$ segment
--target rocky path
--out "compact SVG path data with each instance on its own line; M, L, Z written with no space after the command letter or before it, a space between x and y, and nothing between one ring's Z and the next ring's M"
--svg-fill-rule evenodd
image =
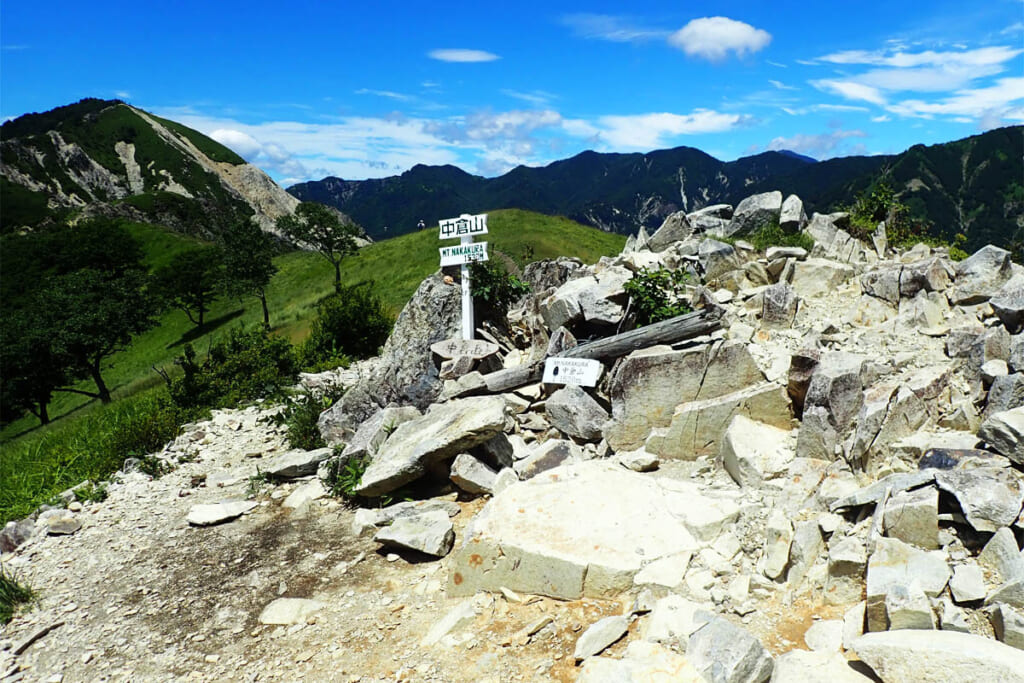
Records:
M73 535L39 536L20 548L11 563L41 596L36 608L15 618L0 634L0 674L17 669L11 681L265 680L384 681L402 680L467 681L573 679L572 648L580 629L603 615L621 611L621 604L587 600L565 603L537 597L445 599L442 564L378 552L378 544L352 534L353 512L333 499L319 499L293 511L282 504L296 484L258 486L258 508L234 521L210 527L191 527L185 519L193 505L247 497L261 462L286 448L282 434L256 409L217 412L211 421L192 426L169 450L186 461L155 481L140 473L122 475L103 502L86 504L76 515L83 527ZM258 621L263 608L279 597L314 599L324 604L318 612L290 626L268 626ZM11 652L35 632L61 623L15 658ZM480 504L471 502L455 520L457 531ZM434 628L450 613L453 635ZM426 636L438 642L423 645Z

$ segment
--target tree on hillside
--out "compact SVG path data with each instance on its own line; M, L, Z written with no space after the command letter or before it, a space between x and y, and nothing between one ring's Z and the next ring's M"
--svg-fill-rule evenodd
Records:
M359 227L346 216L335 211L324 205L313 202L300 202L293 215L285 215L277 220L277 228L296 241L310 246L321 254L335 267L335 292L341 292L340 263L344 257L357 251L355 239L360 233Z
M169 305L184 311L189 320L198 327L203 327L205 314L208 310L222 281L223 273L222 255L215 246L196 246L178 253L154 274L157 292Z
M48 405L55 391L73 380L73 369L68 358L60 355L54 347L52 331L36 310L15 310L0 318L0 406L4 423L17 418L27 409L45 425L49 423Z
M273 262L275 247L274 239L251 220L233 224L223 235L223 256L226 287L229 292L239 295L253 295L261 301L264 327L269 328L270 322L266 294L266 289L271 279L278 269Z
M100 399L104 403L110 403L111 395L101 373L101 363L114 353L127 347L133 337L152 327L156 321L157 304L147 288L148 278L138 270L131 270L119 275L91 269L81 269L54 278L40 290L35 299L35 308L39 313L39 328L48 336L51 352L60 358L68 358L69 375L90 377L96 385L96 391L92 392L66 387L58 389Z

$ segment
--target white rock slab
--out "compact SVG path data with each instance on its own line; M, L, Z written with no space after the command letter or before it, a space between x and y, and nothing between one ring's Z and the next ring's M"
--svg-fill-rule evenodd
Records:
M502 586L519 592L539 594L565 599L614 596L633 587L633 578L645 564L666 556L699 548L687 525L686 513L709 507L712 501L694 493L696 486L675 488L680 482L663 480L625 470L611 461L586 461L549 470L497 493L467 527L463 543L451 557L448 590L451 595L470 595L479 590L499 591Z
M693 683L703 683L707 680L698 673L691 663L684 657L656 644L637 641L629 644L622 659L614 659L610 657L595 657L587 659L581 666L578 683L646 683L650 682Z
M232 520L254 509L257 505L256 501L233 500L212 504L199 504L192 506L186 518L189 524L196 526L208 526Z
M270 603L264 608L259 617L259 622L266 625L290 625L304 622L310 617L324 608L325 604L319 601L300 598L278 598Z
M598 654L621 638L627 632L629 623L625 616L610 616L597 621L586 630L577 641L574 650L574 656L577 662Z
M948 631L926 630L901 630L866 634L853 642L853 650L885 683L917 683L921 681L978 681L1010 683L1024 681L1024 652L994 640L971 634Z

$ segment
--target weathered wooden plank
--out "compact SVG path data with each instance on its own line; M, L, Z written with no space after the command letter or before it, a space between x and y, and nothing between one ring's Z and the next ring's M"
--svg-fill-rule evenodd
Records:
M670 344L706 334L720 327L721 309L703 309L697 311L615 335L585 343L557 354L561 357L572 358L588 358L601 360L622 357L636 350L660 344Z
M597 340L568 349L555 355L566 358L585 358L603 360L624 356L636 350L660 344L670 344L706 334L720 327L721 309L703 309L698 311L633 330ZM539 381L543 375L544 363L543 361L483 375L489 391L493 393L508 391L527 384Z

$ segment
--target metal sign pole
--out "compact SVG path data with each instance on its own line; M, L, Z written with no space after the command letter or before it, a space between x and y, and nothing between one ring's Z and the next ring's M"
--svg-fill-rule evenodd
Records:
M463 339L468 340L473 339L474 333L474 315L472 298L471 294L470 267L468 263L461 264L461 290L462 312L462 329ZM459 242L463 245L473 244L473 240L472 236L463 236Z

